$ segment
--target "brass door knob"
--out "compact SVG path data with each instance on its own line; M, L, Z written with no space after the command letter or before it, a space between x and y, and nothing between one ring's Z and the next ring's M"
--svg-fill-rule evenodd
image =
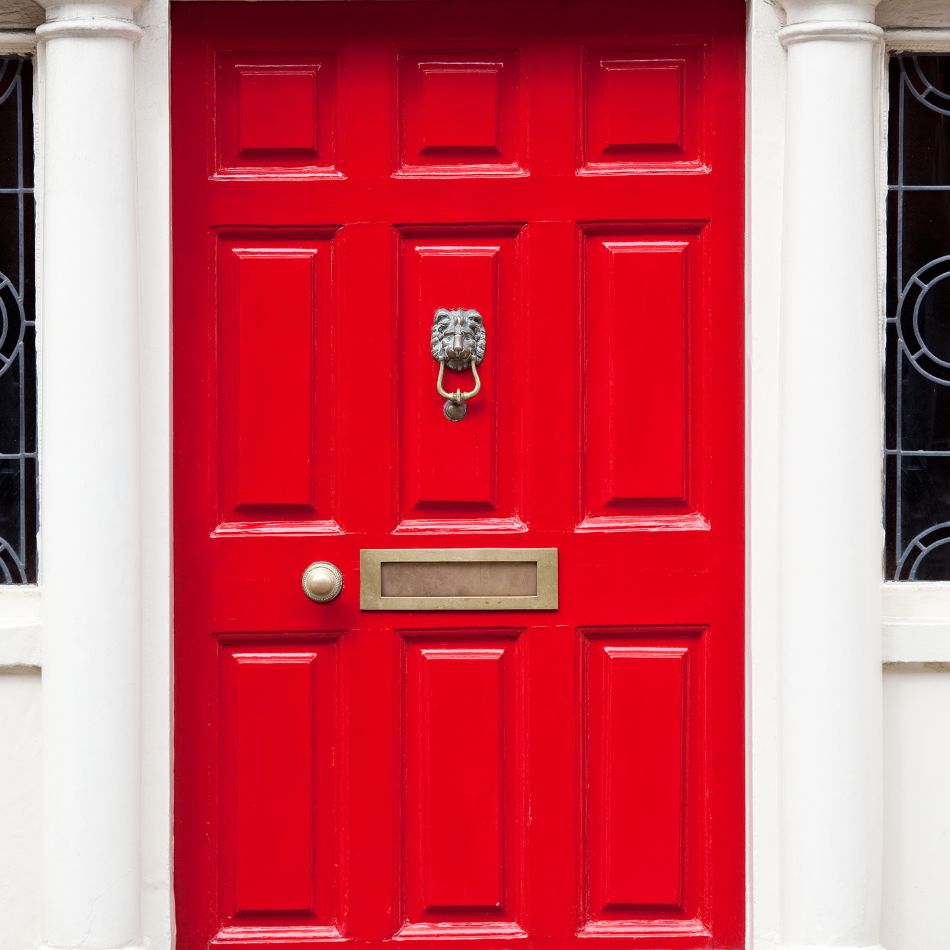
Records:
M305 594L312 600L319 603L324 603L334 600L342 591L344 582L342 572L333 564L322 560L311 564L303 571L302 586Z

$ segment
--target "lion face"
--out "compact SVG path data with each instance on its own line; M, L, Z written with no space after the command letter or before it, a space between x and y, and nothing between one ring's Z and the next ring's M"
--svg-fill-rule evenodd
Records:
M486 344L485 330L482 316L477 310L460 308L454 309L439 308L435 313L431 336L431 353L437 361L444 362L452 370L463 371L473 359L476 365L481 363L484 357Z

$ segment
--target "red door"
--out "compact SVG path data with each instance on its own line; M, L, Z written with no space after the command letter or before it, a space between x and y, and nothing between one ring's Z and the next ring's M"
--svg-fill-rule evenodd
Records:
M219 946L314 946L333 941L512 946L741 947L743 939L743 2L668 1L173 3L175 586L175 885L178 950ZM557 549L557 608L417 610L360 609L376 580L360 564L361 550ZM445 418L429 339L436 309L475 308L485 329L480 389L460 422ZM320 604L304 596L301 574L315 560L337 564L345 582L340 597ZM470 581L425 569L402 580L456 596ZM447 392L473 388L472 373L445 370Z

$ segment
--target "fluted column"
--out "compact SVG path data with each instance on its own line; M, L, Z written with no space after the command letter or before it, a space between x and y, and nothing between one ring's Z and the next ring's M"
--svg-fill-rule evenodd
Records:
M100 3L55 3L43 0L48 20L37 29L43 136L41 190L42 265L41 340L43 397L42 416L41 574L44 636L45 940L50 948L129 948L141 943L140 800L140 551L137 299L133 108L133 50L141 29L132 21L136 0Z
M872 948L879 944L882 849L882 743L880 615L881 551L881 373L878 313L875 82L882 32L873 22L876 0L783 0L789 19L779 36L788 53L782 293L781 466L781 749L782 947L789 948Z

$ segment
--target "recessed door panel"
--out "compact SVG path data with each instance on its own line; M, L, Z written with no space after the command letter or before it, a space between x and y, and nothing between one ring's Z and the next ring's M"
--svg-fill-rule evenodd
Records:
M295 175L308 176L334 176L339 174L334 167L336 124L335 58L333 52L313 49L297 52L263 52L249 49L245 52L220 51L214 81L216 111L214 171L216 175L250 177Z
M332 519L333 457L331 339L331 235L325 232L284 234L224 232L218 236L218 375L219 476L222 522L324 520Z
M489 922L504 922L515 933L520 886L517 871L522 865L526 816L523 789L524 722L519 716L523 664L516 633L489 632L486 639L473 639L469 631L459 631L458 637L414 635L407 637L405 647L405 855L406 914L410 932L431 933L450 921L455 928L467 926L475 933L483 932Z
M221 854L221 911L234 926L275 919L287 925L332 926L336 876L336 800L332 768L338 752L336 740L337 705L335 645L332 641L306 647L268 644L223 646L220 656Z
M622 929L639 918L659 914L689 919L689 908L695 905L695 875L689 865L698 848L687 848L687 835L695 835L704 819L688 790L701 785L703 730L698 714L702 673L702 630L584 631L586 807L585 864L588 929L596 930Z
M426 529L441 521L474 530L481 528L520 529L517 509L521 454L516 444L522 397L517 360L523 317L519 302L518 273L522 265L520 227L512 226L414 230L400 232L402 294L398 332L400 353L399 386L401 530ZM436 389L437 367L429 345L435 311L441 307L474 309L483 315L486 338L486 357L479 370L481 390L468 408L463 425L447 424ZM471 372L446 372L446 390L472 389Z
M701 306L702 258L698 225L672 225L665 229L633 224L583 230L585 291L583 303L584 365L584 512L588 526L621 527L644 517L688 514L690 507L691 466L700 462L691 457L691 414L698 412L698 376L695 365L701 349L699 314Z
M625 173L655 167L674 167L701 163L703 158L703 78L705 50L702 44L685 43L663 47L590 48L586 54L584 111L585 129L585 173Z
M401 150L400 174L471 174L473 170L492 174L519 173L517 162L522 132L519 121L519 66L517 50L466 50L402 50L399 55L399 119Z
M198 0L171 5L174 235L175 896L177 950L347 944L364 950L407 942L464 950L484 941L555 950L595 943L703 950L744 945L743 484L744 4L600 0L584 3L364 0L256 4Z

